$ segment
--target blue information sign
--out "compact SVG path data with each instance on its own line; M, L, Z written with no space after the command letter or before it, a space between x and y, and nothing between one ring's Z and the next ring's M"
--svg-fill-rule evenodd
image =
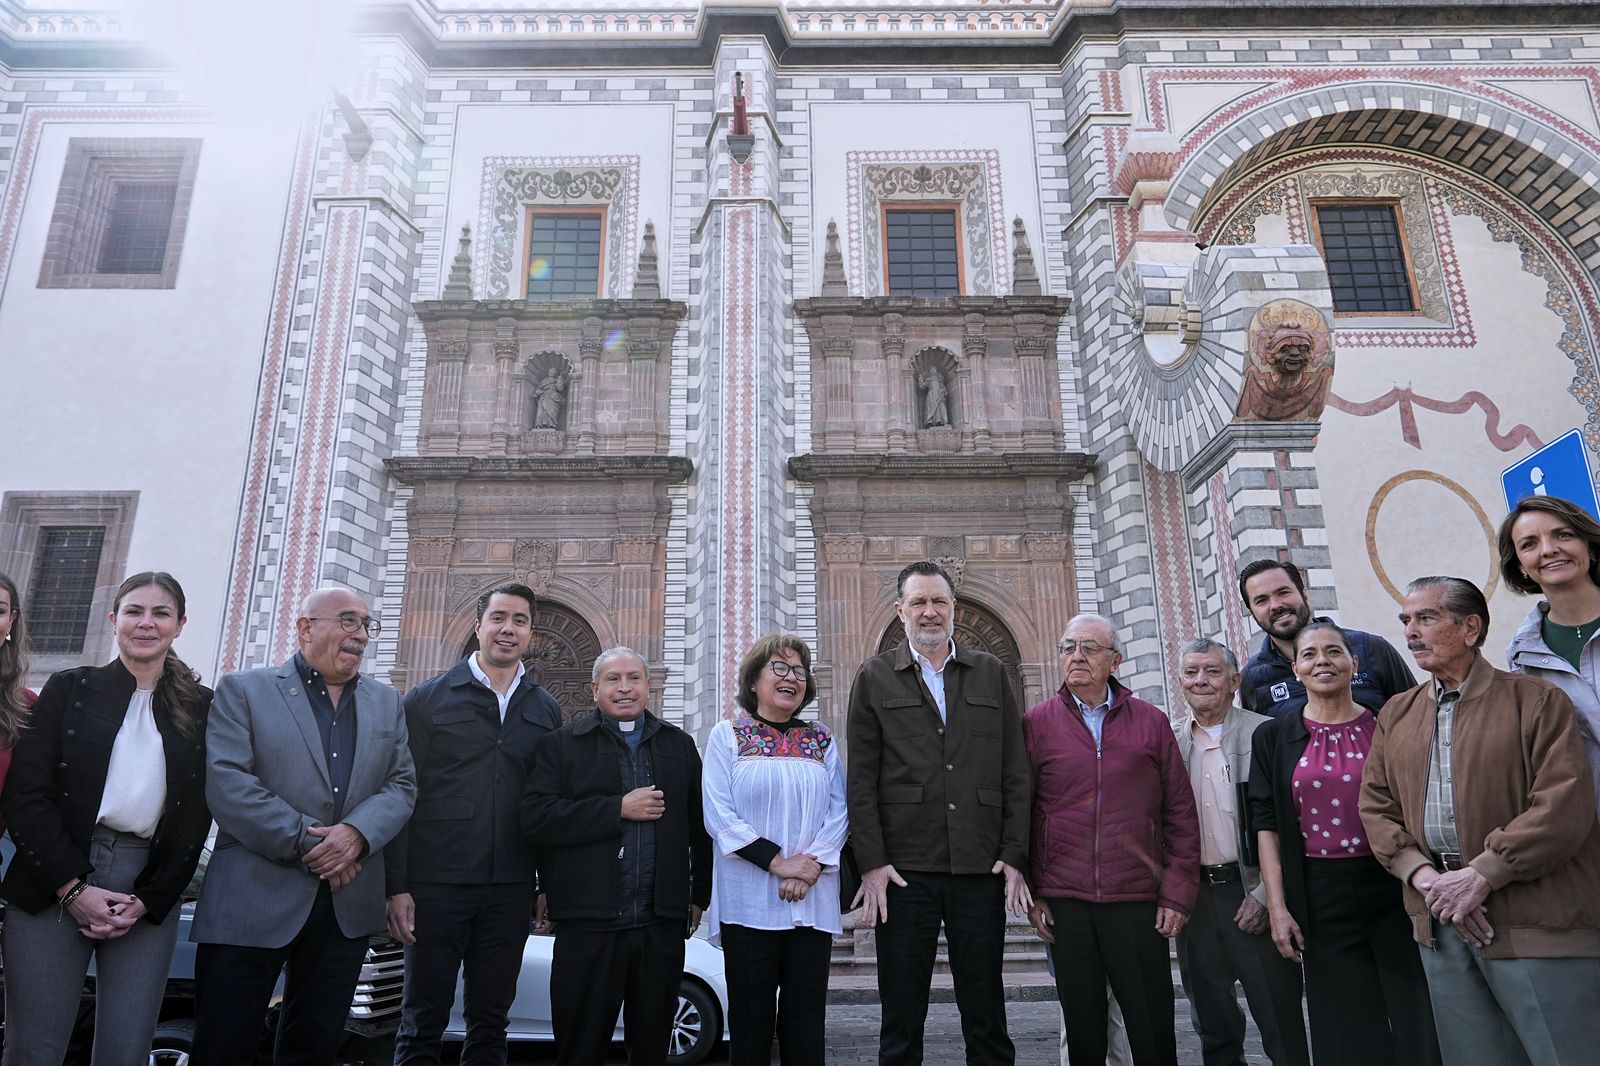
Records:
M1578 429L1573 429L1502 472L1502 483L1509 510L1523 499L1533 495L1546 495L1562 497L1578 505L1600 521L1600 505L1584 444Z

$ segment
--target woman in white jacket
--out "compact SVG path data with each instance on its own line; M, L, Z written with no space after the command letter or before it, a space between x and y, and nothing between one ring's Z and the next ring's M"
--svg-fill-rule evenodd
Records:
M717 848L708 925L711 939L723 947L729 995L730 1064L770 1064L774 1031L784 1066L823 1064L826 996L832 937L841 931L837 864L847 833L845 777L836 739L826 726L801 720L798 713L816 697L809 647L799 637L774 633L758 640L738 666L740 714L713 727L705 752L703 778L704 819Z
M1571 501L1551 496L1531 496L1519 503L1499 527L1498 542L1501 570L1508 587L1525 594L1543 594L1544 599L1536 603L1507 648L1509 670L1533 675L1563 689L1577 709L1595 780L1600 783L1600 643L1593 638L1600 632L1600 523Z

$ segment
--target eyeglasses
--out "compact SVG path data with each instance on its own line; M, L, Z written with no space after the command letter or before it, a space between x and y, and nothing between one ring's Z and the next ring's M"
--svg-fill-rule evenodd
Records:
M1068 656L1080 651L1087 657L1093 657L1105 651L1111 650L1106 646L1093 641L1062 640L1057 646L1058 652L1063 655Z
M369 636L378 636L382 629L381 623L376 619L370 616L360 616L353 613L343 613L337 616L330 617L326 616L320 617L307 616L307 620L315 621L326 620L338 622L345 633L353 633L359 629L364 629Z
M767 664L777 678L783 678L792 676L799 680L804 680L807 676L807 670L803 666L792 664L782 660L772 659Z

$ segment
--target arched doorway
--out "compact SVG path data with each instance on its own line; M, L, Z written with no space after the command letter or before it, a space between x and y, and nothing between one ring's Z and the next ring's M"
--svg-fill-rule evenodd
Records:
M535 608L533 643L524 659L528 673L553 695L561 707L564 721L572 721L593 707L589 687L593 662L602 649L594 631L579 615L560 605L541 599ZM469 654L478 649L477 637L468 638L463 654Z
M1021 656L1017 643L1007 627L991 611L970 602L958 600L955 610L954 625L954 637L958 646L976 648L994 655L1000 660L1011 680L1018 706L1027 709L1026 694L1021 671ZM899 647L905 640L904 629L897 616L885 631L878 648L879 653Z

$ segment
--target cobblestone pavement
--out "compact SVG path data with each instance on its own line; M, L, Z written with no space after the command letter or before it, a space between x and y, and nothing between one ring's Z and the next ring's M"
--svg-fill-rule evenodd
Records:
M879 1009L876 1005L831 1004L828 1013L828 1065L851 1066L876 1062ZM1058 1010L1054 1002L1010 1002L1007 1011L1010 1032L1017 1049L1017 1066L1054 1066L1058 1061ZM964 1066L965 1061L957 1009L953 1003L933 1003L930 1010L926 1032L926 1066ZM1200 1044L1189 1023L1187 1003L1180 999L1177 1004L1179 1062L1186 1066L1201 1066ZM521 1063L554 1063L552 1049L524 1047L514 1050L513 1061ZM1245 1054L1250 1063L1267 1063L1254 1023L1250 1023ZM728 1059L725 1045L706 1062L725 1065ZM608 1065L627 1063L619 1048L607 1061Z

